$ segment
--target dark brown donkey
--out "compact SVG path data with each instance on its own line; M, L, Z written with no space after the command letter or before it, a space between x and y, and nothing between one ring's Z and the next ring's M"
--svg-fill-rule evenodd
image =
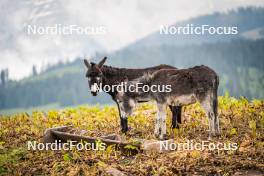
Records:
M137 69L117 68L104 65L105 62L107 58L105 56L98 64L92 63L85 59L84 62L87 68L86 77L88 78L88 82L92 95L95 96L97 95L99 91L96 87L96 85L102 85L102 87L107 86L117 85L124 81L125 80L132 80L138 78L142 76L146 73L152 73L158 70L165 69L175 69L177 68L167 65L160 65L158 66L141 69ZM120 102L117 98L117 89L113 88L112 90L107 92L112 98L116 103L118 107L121 127L122 132L127 132L128 128L127 119L128 118L124 116L124 112L120 109L119 101ZM181 111L182 107L180 106L169 106L172 112L172 128L178 128L178 123L181 123ZM145 102L149 101L149 99L142 99L137 102Z
M140 83L142 85L135 91L118 91L118 98L121 102L119 105L121 110L125 112L125 116L129 116L137 102L138 97L148 98L156 101L158 110L154 134L161 139L164 139L166 132L166 105L175 106L180 106L192 104L198 101L201 105L209 119L209 139L210 137L220 133L219 128L219 120L217 114L217 107L218 103L217 98L217 94L219 82L218 76L213 70L206 66L197 66L192 68L186 69L164 69L157 71L152 74L147 74L137 79L132 81L128 81L126 85L127 87L132 86L134 87ZM167 91L150 91L141 89L141 87L147 86L150 87L156 86L157 87L167 86L170 85L171 90Z

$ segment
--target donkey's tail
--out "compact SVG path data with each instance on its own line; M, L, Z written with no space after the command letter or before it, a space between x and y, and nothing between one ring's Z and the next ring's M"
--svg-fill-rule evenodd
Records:
M217 109L218 111L218 93L219 79L218 75L216 75L215 80L213 87L213 109L215 116L216 118L218 114Z

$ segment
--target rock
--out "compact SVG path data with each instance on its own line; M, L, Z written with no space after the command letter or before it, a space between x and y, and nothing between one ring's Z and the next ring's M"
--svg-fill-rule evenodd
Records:
M56 139L54 135L53 136L53 131L63 131L68 129L72 127L70 126L60 126L62 127L57 127L46 129L43 136L43 142L46 143L51 143L55 141Z
M110 175L115 176L126 176L126 174L125 174L117 169L116 169L112 167L109 167L105 169L105 172Z
M262 171L252 170L242 170L244 171L239 171L235 172L233 176L263 176L264 173L260 172Z
M145 140L142 144L142 149L148 151L156 151L161 152L168 151L163 148L162 147L163 144L168 143L166 144L171 144L173 141L173 139L169 139L171 140L160 141L156 140Z

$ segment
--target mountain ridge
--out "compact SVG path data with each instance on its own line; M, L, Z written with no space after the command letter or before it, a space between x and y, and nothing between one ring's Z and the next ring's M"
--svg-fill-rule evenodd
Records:
M221 96L228 90L232 96L244 96L248 98L264 98L263 92L264 86L264 64L263 60L264 56L264 39L251 40L240 38L228 40L211 42L195 43L180 45L168 43L163 43L156 45L145 38L141 41L148 41L148 45L136 46L136 48L134 43L118 51L111 53L99 53L95 55L95 60L91 59L96 62L104 56L109 56L106 64L116 67L144 67L162 64L169 64L180 68L184 68L202 64L210 66L217 71L221 79L219 93ZM58 103L62 106L66 106L86 103L95 104L99 103L103 104L107 104L112 102L111 98L102 92L99 97L93 97L90 95L87 81L85 77L85 68L81 58L77 58L72 62L51 66L50 68L36 76L32 76L20 81L12 81L7 84L6 87L0 86L0 109L20 107L27 107L43 105L51 103ZM264 18L264 8L256 9L261 12L255 13L251 10L246 10L251 14L263 14L260 18ZM255 27L261 28L264 21ZM253 28L247 28L250 32Z

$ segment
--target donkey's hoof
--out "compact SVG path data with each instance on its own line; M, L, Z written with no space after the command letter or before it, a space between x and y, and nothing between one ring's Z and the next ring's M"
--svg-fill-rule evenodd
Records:
M220 137L222 135L218 132L214 134L216 135L213 137Z
M217 132L209 134L208 140L213 140L211 139L217 138L221 136L220 133Z
M221 134L220 130L217 130L215 134L218 138L219 136L220 138Z
M160 134L158 134L154 133L155 137L158 138L159 138Z
M161 135L163 134L159 135L159 139L162 140L168 140L169 138L167 134L165 134Z
M125 135L128 131L128 129L121 129L121 133L125 133Z
M160 130L159 129L155 129L154 132L155 137L158 138L159 138L160 134Z
M177 125L172 125L171 128L174 129L179 129L180 127L180 125L176 124Z

